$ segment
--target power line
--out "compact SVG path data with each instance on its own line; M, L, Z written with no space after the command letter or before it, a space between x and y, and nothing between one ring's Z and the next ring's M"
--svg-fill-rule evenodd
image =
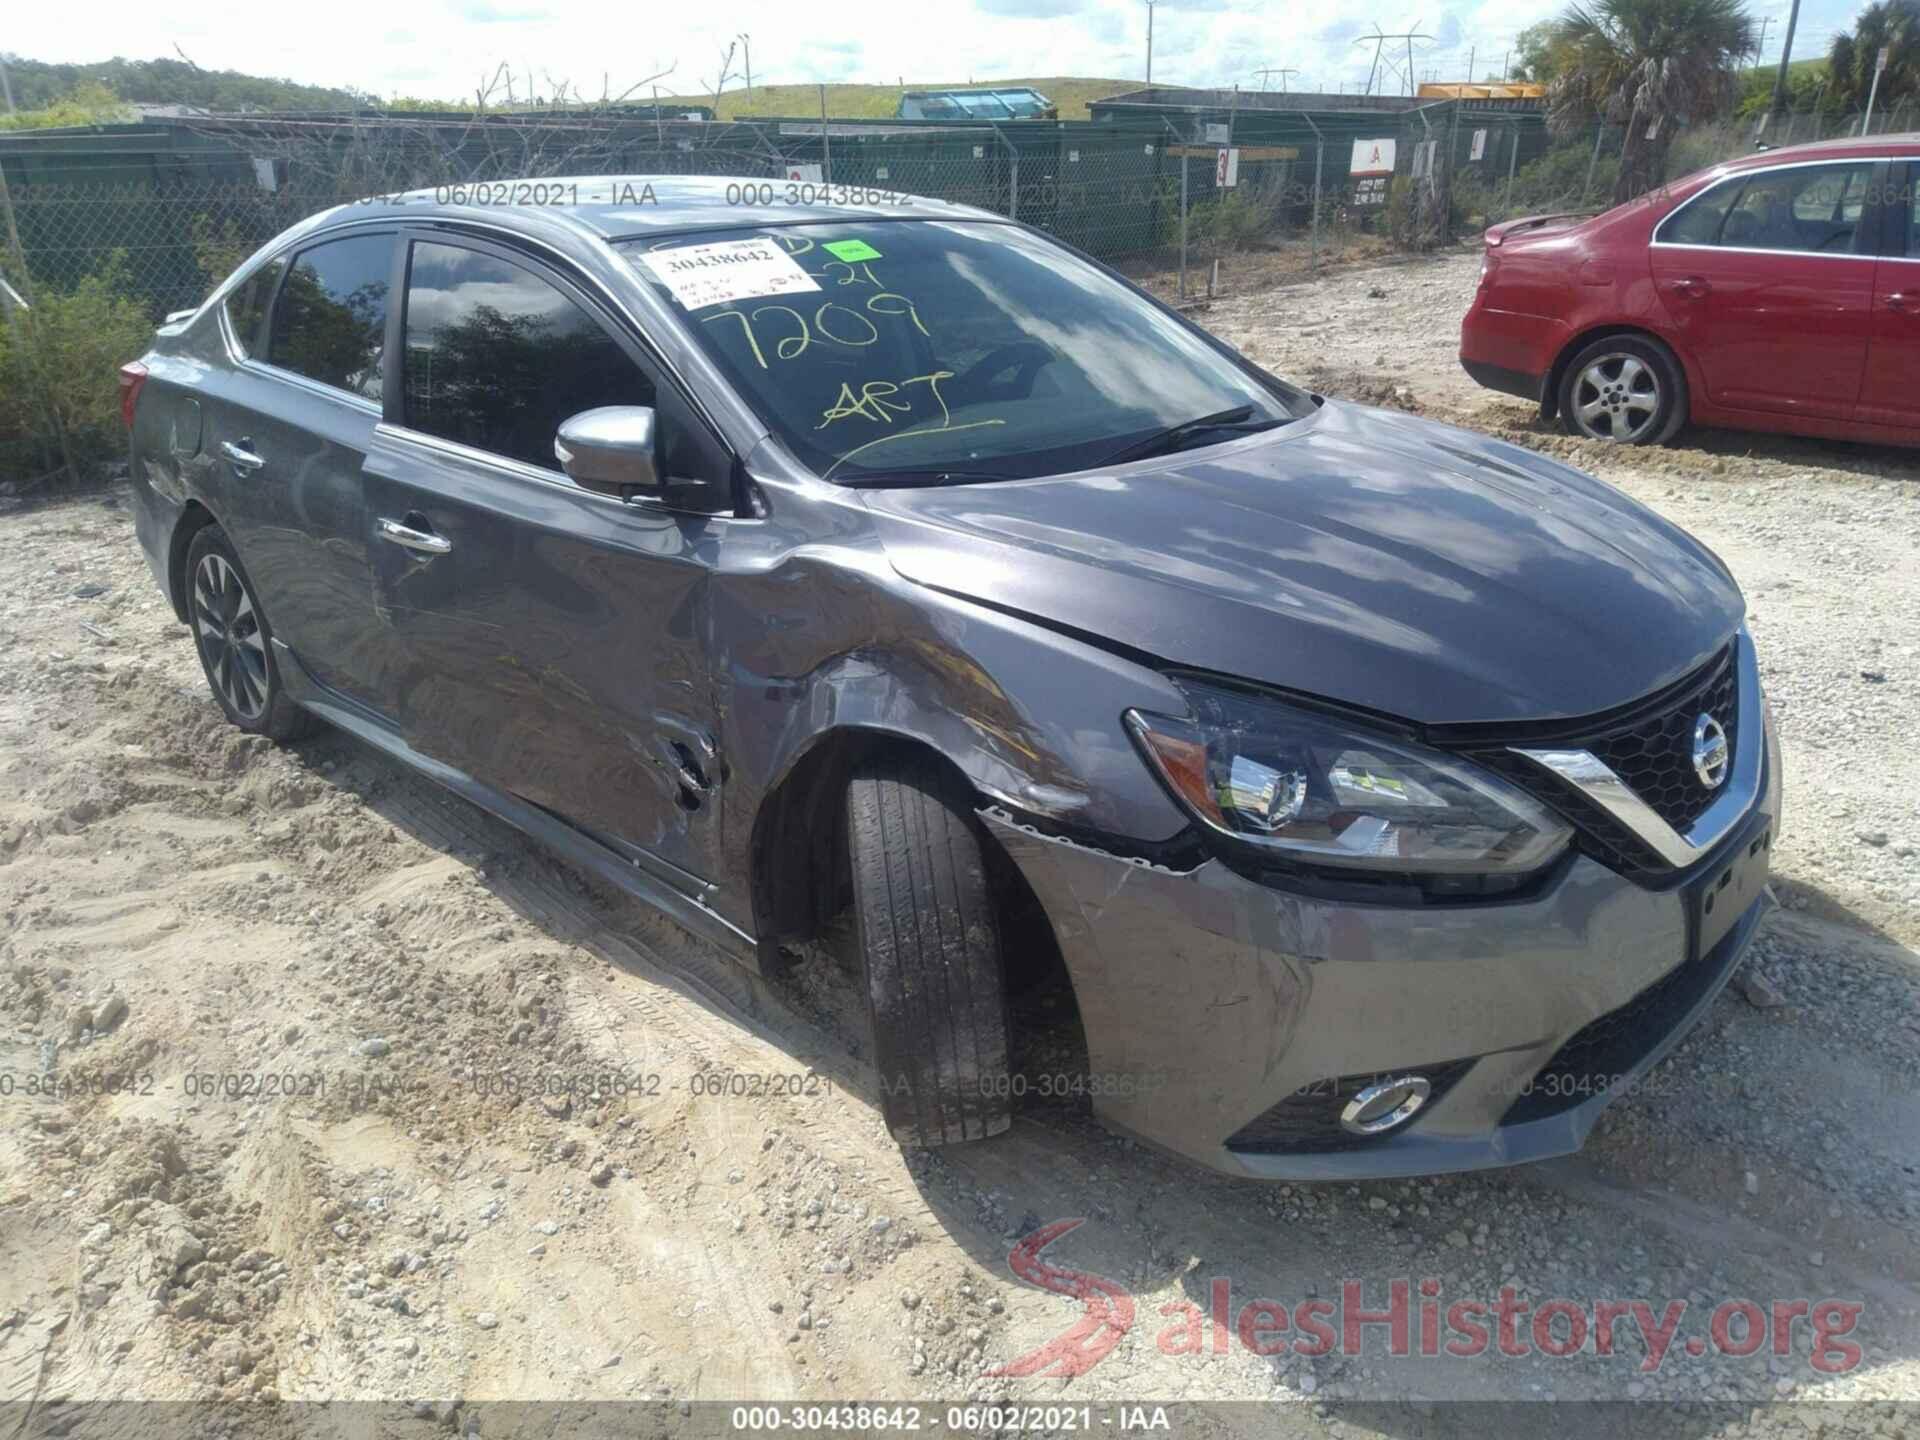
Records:
M1389 34L1380 32L1376 22L1374 34L1361 37L1352 43L1363 45L1370 42L1375 45L1375 52L1364 93L1370 95L1383 57L1383 48L1388 41L1405 41L1407 48L1407 62L1405 72L1410 95L1413 91L1415 83L1413 61L1413 41L1420 40L1431 42L1434 37L1417 31ZM1388 59L1387 63L1390 68L1399 69L1395 61Z

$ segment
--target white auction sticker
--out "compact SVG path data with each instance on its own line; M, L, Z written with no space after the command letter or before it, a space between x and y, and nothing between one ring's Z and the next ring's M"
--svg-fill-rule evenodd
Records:
M744 299L819 290L819 286L773 239L759 238L684 247L642 255L650 271L667 286L681 306L690 310Z

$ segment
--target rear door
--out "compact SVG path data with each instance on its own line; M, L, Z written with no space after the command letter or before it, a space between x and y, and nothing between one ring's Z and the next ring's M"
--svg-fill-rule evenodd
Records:
M1858 416L1862 422L1920 430L1920 161L1909 161L1901 167L1887 190L1889 202L1885 215L1885 250L1876 267L1874 322Z
M322 682L379 708L370 646L374 641L361 469L381 417L388 297L392 282L395 231L355 231L318 240L266 265L228 298L222 319L239 360L206 395L203 461L213 472L216 514L233 541L279 638Z
M1721 408L1851 419L1859 398L1873 323L1876 256L1866 213L1874 161L1792 165L1735 175L1699 195L1661 222L1649 251L1656 288L1677 332L1704 376L1708 401Z
M399 375L389 388L390 416L365 472L377 611L391 643L381 690L396 697L400 727L414 748L566 818L688 890L715 873L719 729L708 673L708 579L728 518L670 512L647 500L630 503L578 487L559 470L552 446L561 421L605 404L655 406L665 473L730 479L731 456L601 301L564 275L515 249L436 231L409 235Z

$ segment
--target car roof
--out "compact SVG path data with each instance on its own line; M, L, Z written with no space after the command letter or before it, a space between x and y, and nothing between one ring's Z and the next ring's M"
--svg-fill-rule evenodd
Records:
M1857 157L1920 156L1920 131L1897 134L1839 138L1753 152L1724 163L1723 169L1733 171L1803 160L1840 160Z
M892 190L882 184L833 184L762 177L665 175L601 176L518 180L485 180L405 192L345 207L360 215L389 208L419 218L462 218L539 224L561 218L572 228L603 240L651 237L676 232L803 223L917 219L1003 221L1007 218L984 209Z

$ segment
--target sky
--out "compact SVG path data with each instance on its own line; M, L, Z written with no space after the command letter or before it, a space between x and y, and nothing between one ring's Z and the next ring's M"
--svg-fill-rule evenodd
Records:
M745 31L756 83L947 81L1025 75L1145 76L1148 7L1143 0L911 0L905 5L794 4L789 0L741 0L693 5L595 0L333 0L321 6L263 6L256 0L197 0L182 6L89 0L83 25L61 6L21 5L0 38L7 51L51 62L185 55L199 65L394 95L467 96L504 60L539 77L544 95L559 81L590 95L618 93L663 71L662 93L711 92L726 44ZM1362 36L1418 31L1411 67L1422 81L1497 77L1517 31L1564 8L1564 0L1502 0L1418 6L1359 0L1325 8L1256 0L1160 0L1154 8L1154 80L1164 84L1282 88L1280 75L1258 76L1261 67L1288 68L1287 89L1354 90L1365 84L1375 47ZM1795 55L1823 54L1833 34L1849 27L1859 0L1803 0ZM1778 60L1790 0L1748 0L1756 21L1768 18L1764 59ZM1406 44L1383 47L1386 86L1405 90Z

